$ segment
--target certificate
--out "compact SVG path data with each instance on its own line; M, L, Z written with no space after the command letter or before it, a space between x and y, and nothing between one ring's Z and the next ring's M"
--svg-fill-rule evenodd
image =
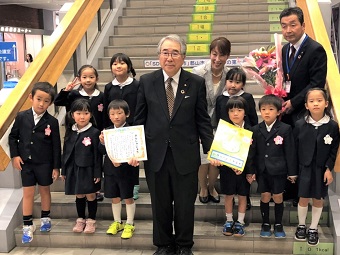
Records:
M140 161L147 160L147 155L145 139L144 127L142 124L137 126L130 126L126 127L103 130L105 146L107 154L111 161L118 163L128 162L131 158L135 158Z
M220 120L218 125L212 145L210 150L208 154L208 159L214 159L219 160L222 164L243 172L249 151L249 149L252 139L252 132L248 130L241 128L235 126L223 120Z

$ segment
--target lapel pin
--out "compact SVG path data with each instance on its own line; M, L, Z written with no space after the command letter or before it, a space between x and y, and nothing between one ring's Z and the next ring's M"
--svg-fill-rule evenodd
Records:
M186 85L188 84L184 84L184 87L188 86Z
M300 56L299 54L298 59L301 59L301 55Z
M186 92L183 90L181 90L181 94L184 94ZM185 84L184 86L186 86Z

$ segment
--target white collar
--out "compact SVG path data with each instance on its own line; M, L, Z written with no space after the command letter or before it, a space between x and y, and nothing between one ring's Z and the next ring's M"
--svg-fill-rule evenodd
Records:
M89 129L90 127L91 129L92 124L90 121L86 126L80 129L78 129L78 127L76 123L72 125L72 130L77 132L78 133L84 132L85 131Z
M173 80L174 81L178 84L179 84L179 79L181 71L181 67L178 72L172 77L171 77ZM163 72L164 79L164 83L168 80L169 76L166 74L164 70L162 70Z
M245 93L244 90L241 89L241 90L234 95L229 95L229 93L225 90L222 94L225 96L231 97L240 96Z
M303 34L303 35L297 43L293 45L294 44L290 44L290 46L294 46L294 47L296 50L297 52L300 47L302 43L306 36L306 33Z
M82 88L83 89L79 90L80 95L85 96L91 97L96 96L98 96L100 93L101 92L97 89L95 89L93 93L90 95L88 95L86 91Z
M34 111L33 107L32 106L32 110L34 118L40 118L44 115L46 111L43 112L43 113L39 115Z
M120 83L116 78L112 81L112 85L117 86L117 85L122 87L126 85L130 85L133 81L133 78L132 77L128 77L123 83Z
M236 127L243 128L244 128L244 126L245 122L243 121L240 127L238 124L234 123L233 123Z
M124 124L119 127L116 127L114 124L114 128L121 128L125 126L126 125L126 121Z
M270 132L272 128L276 121L276 119L272 124L268 126L264 121L267 131Z
M305 117L306 122L312 125L317 127L323 125L323 124L327 124L330 120L330 117L328 115L324 115L324 117L318 121L316 121L310 116L306 116L306 119Z

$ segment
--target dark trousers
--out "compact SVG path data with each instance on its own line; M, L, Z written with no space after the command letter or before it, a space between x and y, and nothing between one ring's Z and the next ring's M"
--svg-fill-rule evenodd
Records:
M198 173L196 172L184 175L180 175L175 168L172 152L169 146L162 166L158 172L151 172L146 169L146 177L151 196L152 209L153 215L153 242L155 246L160 246L177 245L185 247L192 247L194 243L193 241L194 219L194 206L198 190ZM173 228L175 233L173 236Z

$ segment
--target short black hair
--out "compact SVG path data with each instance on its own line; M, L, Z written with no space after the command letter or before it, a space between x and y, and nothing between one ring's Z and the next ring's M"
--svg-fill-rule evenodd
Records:
M279 111L283 110L282 109L282 100L278 97L272 94L268 94L270 95L264 95L259 101L259 108L260 110L263 105L272 105Z
M33 87L32 91L31 92L32 98L33 98L37 90L43 91L51 96L51 104L52 102L53 104L56 93L54 87L48 82L37 82Z
M231 44L229 40L227 38L223 37L218 37L213 40L210 45L210 54L216 47L220 53L224 55L228 55L229 57L231 50Z
M112 66L115 61L122 61L126 63L128 67L128 73L131 73L134 78L136 75L136 73L133 67L132 61L131 60L126 54L122 53L117 53L113 55L110 61L110 70L112 70Z
M91 113L92 115L92 112L89 100L88 100L84 98L78 98L80 99L76 99L71 105L71 107L70 112L73 113L77 111L87 111Z
M107 112L109 115L109 111L112 109L123 109L123 110L126 116L127 115L130 113L130 112L128 103L124 100L120 99L114 99L116 100L112 100L109 104L108 107Z
M245 110L245 114L247 114L248 110L248 104L246 100L243 97L239 96L234 96L230 98L226 104L226 107L227 111L234 108L243 109Z
M331 118L333 118L333 116L331 112L331 103L329 99L329 96L326 90L327 89L316 87L314 88L310 88L307 92L305 96L305 103L307 103L308 98L309 94L313 91L320 91L320 92L325 100L326 101L328 101L328 105L325 109L324 113L330 117ZM311 115L309 110L308 109L305 115L305 116L309 116Z
M304 23L304 15L302 9L299 7L290 7L285 9L284 9L281 13L279 18L281 23L281 19L284 17L287 17L292 15L296 15L297 16L299 21L301 25Z
M234 67L227 72L226 77L226 81L228 80L232 80L241 81L243 84L244 87L246 83L246 74L241 68L235 67Z

